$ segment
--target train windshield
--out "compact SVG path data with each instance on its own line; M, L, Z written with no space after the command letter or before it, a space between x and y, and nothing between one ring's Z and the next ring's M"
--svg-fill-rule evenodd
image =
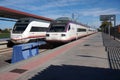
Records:
M13 33L23 33L25 30L28 24L16 24L13 29Z
M65 28L66 30L65 25L51 25L49 31L47 32L65 32Z

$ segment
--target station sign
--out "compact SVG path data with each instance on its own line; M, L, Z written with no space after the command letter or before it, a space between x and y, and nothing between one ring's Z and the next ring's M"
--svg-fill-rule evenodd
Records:
M115 21L115 17L117 16L113 15L100 15L100 21L109 21L107 20Z

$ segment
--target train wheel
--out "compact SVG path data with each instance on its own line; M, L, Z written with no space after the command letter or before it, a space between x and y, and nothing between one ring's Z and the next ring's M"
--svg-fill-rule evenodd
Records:
M8 47L13 47L15 44L11 41L9 39L7 46Z

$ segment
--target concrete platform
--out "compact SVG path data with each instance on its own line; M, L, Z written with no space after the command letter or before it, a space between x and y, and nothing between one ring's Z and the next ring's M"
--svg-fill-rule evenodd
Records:
M103 45L103 41L101 33L97 33L81 39L80 39L54 49L49 50L37 56L32 58L25 61L20 62L16 64L11 64L10 66L0 69L0 80L120 80L120 75L119 77L120 71L120 70L111 69L111 67L109 67L109 61L107 51L106 53L105 48Z

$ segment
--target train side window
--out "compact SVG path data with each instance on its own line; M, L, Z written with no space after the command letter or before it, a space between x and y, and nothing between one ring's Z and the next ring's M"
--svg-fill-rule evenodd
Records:
M79 28L78 27L77 32L86 32L86 29Z
M37 27L33 26L30 31L31 32L46 32L48 28L44 27Z

